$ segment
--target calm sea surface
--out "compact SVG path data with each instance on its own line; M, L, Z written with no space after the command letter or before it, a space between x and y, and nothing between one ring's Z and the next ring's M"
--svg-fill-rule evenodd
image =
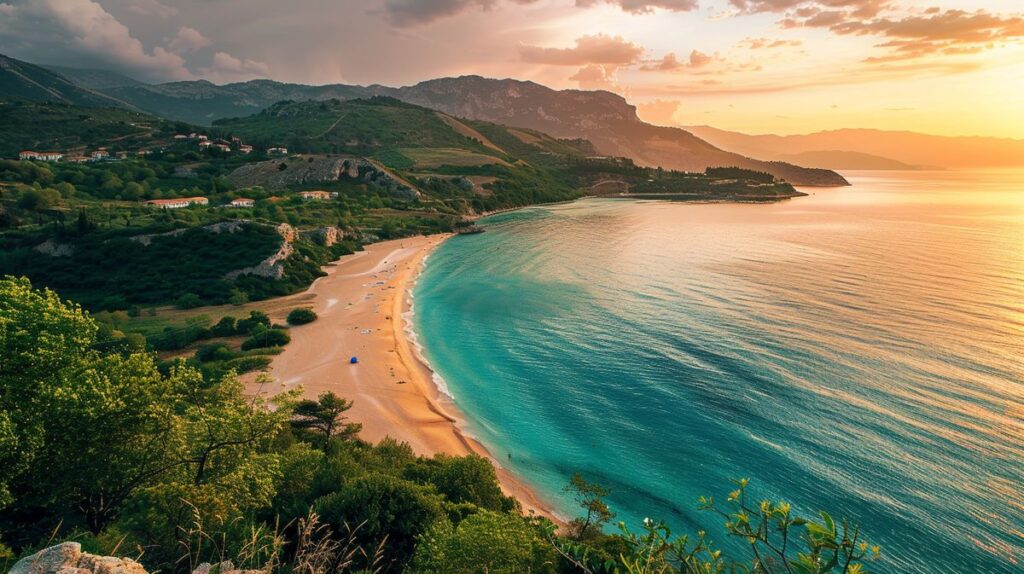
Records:
M490 447L498 460L530 481L563 515L573 515L571 500L560 490L574 471L611 488L612 510L634 528L646 516L662 518L679 530L706 529L726 550L735 550L717 517L697 510L697 497L708 493L724 500L734 478L748 477L754 497L785 498L806 514L822 509L854 519L884 551L878 572L998 574L1024 570L1024 172L863 172L852 175L850 189L809 190L813 196L772 205L683 204L597 199L507 213L484 220L488 233L452 238L431 256L415 292L414 324L427 357L467 416L468 431Z

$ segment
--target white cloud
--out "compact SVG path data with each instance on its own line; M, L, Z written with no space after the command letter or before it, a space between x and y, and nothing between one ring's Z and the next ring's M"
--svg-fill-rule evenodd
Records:
M108 67L139 75L147 79L188 79L192 77L181 57L160 46L148 51L138 39L134 38L126 27L97 3L91 0L28 0L16 5L4 4L0 32L6 43L14 40L22 50L45 56L55 51L71 51L79 56L83 65L90 61L93 67Z
M171 51L178 53L189 53L194 52L204 47L210 46L212 42L201 34L199 31L191 27L183 26L178 31L175 37L169 42L168 47Z
M213 58L211 66L201 70L201 75L212 82L223 83L250 80L256 78L265 78L270 76L270 69L265 63L248 59L241 59L224 52L217 52Z

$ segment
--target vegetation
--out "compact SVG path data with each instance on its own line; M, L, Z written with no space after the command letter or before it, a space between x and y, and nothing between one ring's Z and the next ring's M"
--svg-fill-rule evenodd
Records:
M300 402L296 393L279 394L270 401L246 394L232 370L207 371L180 360L161 370L151 355L137 347L107 348L100 344L102 325L79 306L60 299L53 291L34 289L27 279L0 279L0 453L0 535L8 561L55 541L78 540L95 554L135 554L150 571L189 572L199 563L232 559L238 567L282 572L631 573L728 573L863 574L878 550L867 545L857 527L822 513L815 520L797 516L785 502L755 501L743 480L722 505L711 498L701 500L702 509L723 515L724 533L743 542L750 554L729 557L714 549L708 534L676 535L663 523L647 520L638 532L620 523L614 534L600 527L614 515L604 500L609 491L576 475L569 486L585 514L560 531L546 518L522 515L519 503L501 493L493 465L483 457L416 456L409 445L387 439L373 446L357 438L358 427L345 418L351 402L330 393ZM270 331L267 316L255 313L240 321L227 317L208 329L219 334ZM224 346L212 345L196 353L201 365L228 359Z
M317 315L312 309L306 308L298 308L289 312L286 319L289 324L294 325L301 325L311 323L317 319Z

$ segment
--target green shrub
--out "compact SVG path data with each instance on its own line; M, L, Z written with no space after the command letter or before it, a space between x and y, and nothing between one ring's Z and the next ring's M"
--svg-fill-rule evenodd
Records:
M228 337L236 334L237 322L235 318L231 316L225 316L218 321L211 329L212 334L217 337Z
M395 477L381 474L372 474L348 482L337 492L322 498L315 505L321 517L331 525L335 532L344 533L346 525L361 525L355 533L358 542L369 552L383 542L384 556L395 561L396 571L400 571L412 556L417 539L437 524L448 522L441 505L442 499L430 489Z
M316 314L312 309L306 308L297 308L288 313L287 322L292 325L301 325L310 323L314 321L318 318Z
M283 346L289 343L291 339L287 331L276 329L268 329L250 337L243 342L241 347L243 351L257 348Z
M256 327L261 325L265 327L269 327L271 323L269 318L264 312L253 310L248 318L238 320L236 326L236 332L239 334L248 334L253 332Z
M197 295L193 293L185 293L178 297L175 303L179 309L192 309L201 306L202 302L201 298Z

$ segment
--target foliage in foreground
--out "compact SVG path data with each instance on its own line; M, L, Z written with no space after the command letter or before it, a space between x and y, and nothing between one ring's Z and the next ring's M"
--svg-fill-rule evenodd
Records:
M721 507L712 498L701 501L703 509L723 515L726 534L747 544L749 555L728 557L714 548L707 534L674 535L665 524L647 520L638 533L620 523L618 533L606 534L604 527L613 517L605 489L576 475L568 487L584 514L560 530L545 518L522 515L519 503L501 492L493 464L478 456L417 456L408 444L386 439L373 446L356 438L359 427L345 418L352 403L331 393L304 402L289 394L277 395L272 404L246 391L231 371L207 375L180 362L164 374L142 347L97 348L98 323L77 305L62 301L52 292L35 290L26 279L0 278L0 564L55 542L74 538L95 554L132 554L151 571L189 572L202 562L232 561L240 568L301 574L336 572L716 574L720 573L863 574L865 561L878 553L864 543L858 528L824 514L813 520L796 516L786 502L752 502L744 480ZM262 316L222 324L223 330L266 328Z

